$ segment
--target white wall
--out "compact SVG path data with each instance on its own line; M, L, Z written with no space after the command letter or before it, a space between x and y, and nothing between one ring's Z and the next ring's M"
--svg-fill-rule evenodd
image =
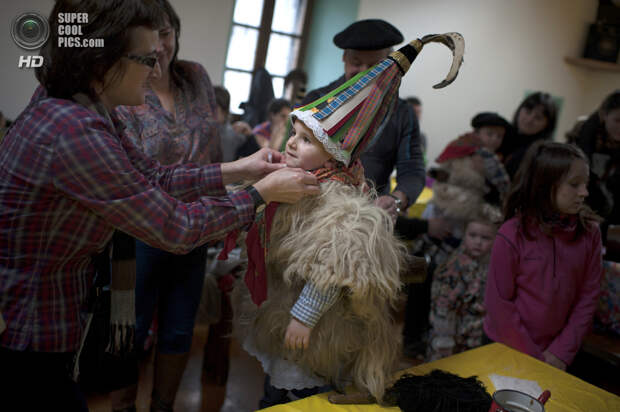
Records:
M478 111L495 110L510 119L526 90L542 89L565 98L556 136L561 138L577 116L592 112L607 93L620 86L620 74L593 71L567 65L562 58L566 55L579 56L583 48L588 24L594 20L598 1L592 0L386 0L360 0L358 18L383 18L398 27L409 40L428 33L460 31L466 39L465 63L455 83L442 90L432 89L431 85L440 81L447 72L451 61L448 51L443 46L429 45L403 80L401 96L417 95L423 100L425 111L421 126L429 137L429 159L434 159L446 143L469 128L469 120ZM180 57L198 61L204 65L215 84L221 84L233 10L234 0L174 0L173 4L182 21ZM36 85L32 69L17 69L18 56L25 53L13 43L9 30L13 17L24 11L37 11L47 16L52 8L53 0L22 0L18 2L0 1L0 19L6 29L5 34L0 36L0 86L0 110L13 119L25 106ZM342 71L342 61L330 62Z
M197 61L204 65L214 84L221 84L233 12L234 0L173 0L172 3L181 20L180 57ZM21 49L14 43L10 33L11 23L16 16L27 11L35 11L47 17L53 6L53 0L32 0L10 1L2 0L0 4L0 21L5 29L4 34L0 35L0 75L0 109L8 118L13 119L23 110L37 85L33 69L21 69L17 67L19 56L30 54L37 55L38 51L28 52Z
M234 0L169 0L172 4L180 18L181 24L180 50L179 57L199 62L203 65L209 74L214 85L223 84L223 72L232 22Z
M441 0L360 0L358 19L381 18L390 22L400 29L408 41L426 34L457 31L464 35L466 43L465 62L456 81L445 89L435 90L431 86L443 79L451 64L451 55L443 45L431 45L426 47L403 79L400 96L417 95L422 99L424 111L421 126L429 138L428 159L434 159L449 141L470 129L470 118L479 111L495 110L510 121L526 90L544 90L564 99L555 137L561 140L578 115L590 113L610 91L620 86L620 73L597 72L568 65L564 61L564 56L580 56L583 49L588 24L595 20L598 2L593 0L471 0L463 1Z
M333 43L333 36L357 20L359 0L315 0L312 10L312 22L309 32L304 68L308 74L307 90L309 91L327 85L342 75L343 71L342 57L343 51ZM325 64L331 62L334 64Z

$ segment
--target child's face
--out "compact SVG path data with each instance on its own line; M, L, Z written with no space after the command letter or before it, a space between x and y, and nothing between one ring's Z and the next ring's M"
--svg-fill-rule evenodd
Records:
M312 170L323 166L332 156L326 151L324 147L314 136L312 131L301 121L295 121L292 126L291 135L286 145L285 156L285 161L288 167L297 167L306 170Z
M480 138L482 142L483 147L494 153L501 145L505 132L505 128L501 126L481 126L476 132Z
M492 225L481 222L472 221L467 226L464 238L464 245L469 255L475 258L479 258L484 256L490 252L495 236L495 229Z
M517 118L517 125L519 133L526 135L534 135L544 130L548 124L548 120L545 114L543 105L539 104L532 108L531 109L525 106L520 109Z
M555 199L555 205L559 212L565 214L577 214L583 206L585 199L588 195L587 187L589 176L589 170L586 162L580 159L574 159L567 174L557 187Z

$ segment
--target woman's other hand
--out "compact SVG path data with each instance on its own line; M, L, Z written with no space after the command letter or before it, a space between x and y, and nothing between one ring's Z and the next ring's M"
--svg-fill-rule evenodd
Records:
M310 173L298 168L284 168L273 172L254 184L254 186L266 203L272 202L291 203L295 203L307 195L316 195L320 194L320 188L316 177Z

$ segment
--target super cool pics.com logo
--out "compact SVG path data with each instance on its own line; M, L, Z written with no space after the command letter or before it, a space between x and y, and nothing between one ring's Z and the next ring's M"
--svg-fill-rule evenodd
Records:
M11 28L11 34L16 44L21 48L25 50L32 51L39 49L48 41L50 34L50 28L47 19L37 12L27 12L17 16L13 21ZM82 38L83 34L82 26L88 23L88 13L59 13L57 17L57 46L78 48L83 47L104 47L104 39L98 38ZM44 57L36 55L20 55L18 63L18 68L32 68L42 66Z

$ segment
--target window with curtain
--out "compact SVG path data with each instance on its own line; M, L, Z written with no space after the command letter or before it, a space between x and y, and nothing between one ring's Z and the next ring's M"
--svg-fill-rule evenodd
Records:
M307 19L310 0L236 0L234 8L232 26L228 47L224 73L224 87L231 93L231 113L242 113L239 104L248 100L253 72L257 68L263 67L271 74L275 97L284 96L284 78L293 69L301 65L306 34L304 30L307 25Z

